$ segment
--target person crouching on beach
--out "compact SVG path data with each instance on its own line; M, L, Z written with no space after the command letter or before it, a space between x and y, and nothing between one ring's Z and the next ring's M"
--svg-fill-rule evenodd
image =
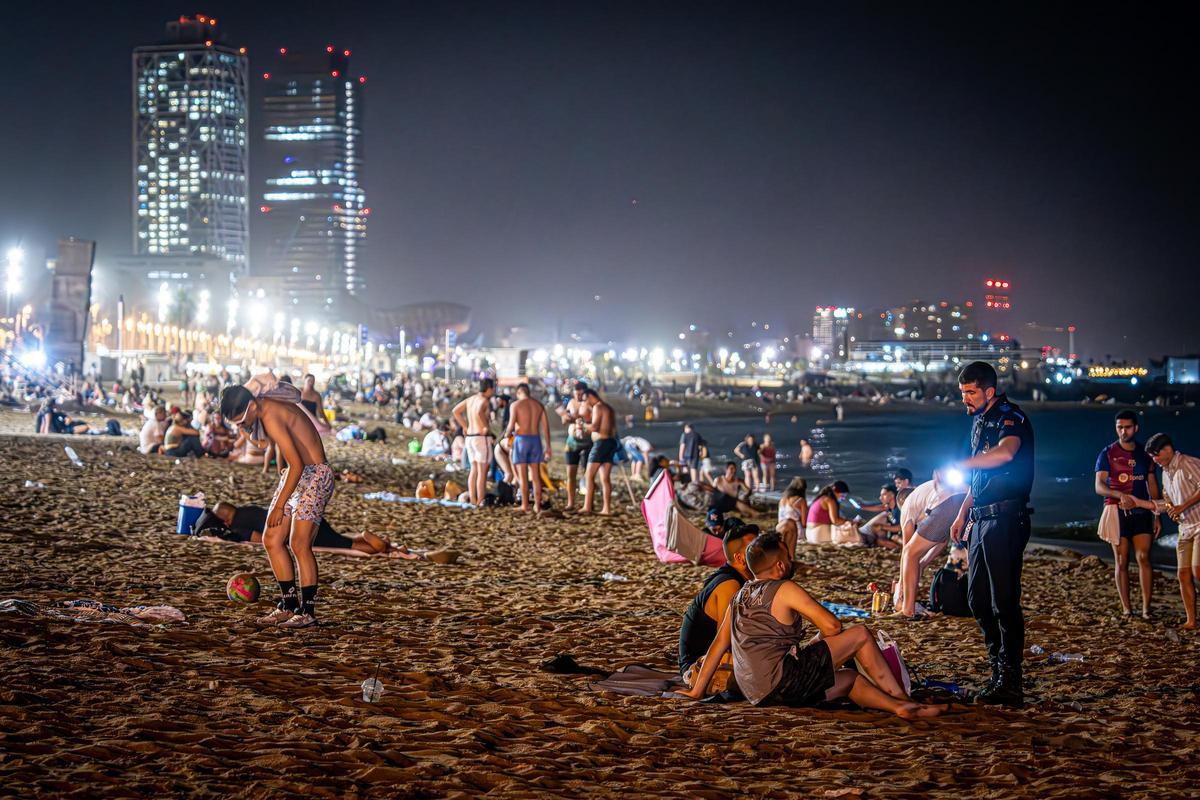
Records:
M795 566L780 535L773 531L758 536L746 549L745 559L753 576L734 597L704 658L704 664L692 687L681 695L701 700L726 651L732 649L734 677L742 694L754 705L812 706L846 696L861 707L888 711L903 718L934 717L946 710L946 706L915 703L898 683L868 628L858 625L845 630L839 620L792 580ZM843 665L853 659L866 671L870 679ZM805 621L813 623L820 635L810 640L805 631Z
M247 432L252 442L270 441L280 460L287 463L268 510L263 542L281 592L281 601L277 607L259 620L260 624L299 629L315 625L315 598L318 587L318 569L311 545L334 488L334 475L327 463L322 441L311 419L299 405L300 391L290 384L277 384L268 375L250 379L256 393L244 386L225 388L221 398L221 414ZM293 557L299 572L300 584L298 595Z

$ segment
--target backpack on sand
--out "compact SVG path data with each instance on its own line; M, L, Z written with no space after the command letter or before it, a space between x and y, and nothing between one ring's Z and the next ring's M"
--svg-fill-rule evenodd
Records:
M936 572L931 583L929 603L930 610L950 616L967 617L972 616L968 603L968 575L945 565Z

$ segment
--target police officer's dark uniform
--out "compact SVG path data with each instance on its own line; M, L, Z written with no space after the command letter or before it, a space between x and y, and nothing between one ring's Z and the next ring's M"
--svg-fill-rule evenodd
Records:
M1030 511L1028 504L1034 473L1034 433L1030 421L1017 405L1002 394L996 396L993 405L975 418L971 435L972 456L997 447L1004 438L1016 436L1021 442L1014 459L999 468L973 470L970 487L973 500L968 537L969 559L969 606L982 630L992 667L992 682L980 694L981 700L1017 704L1022 703L1021 670L1024 646L1024 621L1020 604L1023 551L1030 537Z

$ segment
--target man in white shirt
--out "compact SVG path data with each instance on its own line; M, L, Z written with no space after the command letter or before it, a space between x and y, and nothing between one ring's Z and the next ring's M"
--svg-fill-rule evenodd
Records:
M444 428L436 428L428 433L423 440L420 455L425 456L443 456L449 451L450 445Z
M1200 459L1185 455L1175 449L1169 436L1159 432L1146 441L1145 450L1163 471L1162 486L1163 500L1144 500L1128 495L1122 507L1128 503L1160 513L1165 512L1178 524L1177 571L1181 594L1187 618L1181 630L1193 630L1197 629L1195 583L1200 580L1200 547L1196 546L1200 536Z
M154 416L146 420L141 429L139 436L139 451L146 455L161 453L168 424L166 409L162 406L157 406L152 412Z
M961 504L965 491L965 486L952 487L941 472L935 472L932 480L925 482L914 489L901 508L901 527L904 544L901 556L900 576L894 598L897 613L910 617L914 616L921 573L944 549L949 538L951 525Z

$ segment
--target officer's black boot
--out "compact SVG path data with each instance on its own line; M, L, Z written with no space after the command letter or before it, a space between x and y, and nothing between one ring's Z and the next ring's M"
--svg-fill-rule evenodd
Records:
M1024 704L1024 699L1022 683L1022 675L1020 667L1001 666L996 680L977 695L977 701L988 705L1001 705L1014 708L1021 708Z
M1000 668L997 660L993 659L989 661L991 674L989 680L974 694L977 699L986 693L993 691L1000 678Z

